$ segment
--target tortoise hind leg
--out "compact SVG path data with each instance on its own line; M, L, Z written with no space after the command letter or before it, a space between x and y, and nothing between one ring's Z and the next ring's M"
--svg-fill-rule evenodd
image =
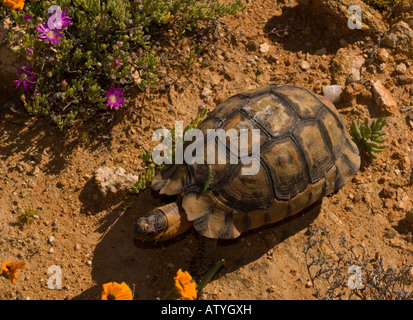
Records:
M195 276L200 276L204 274L212 267L215 262L216 249L218 240L205 237L201 235L196 253L189 266L191 273Z

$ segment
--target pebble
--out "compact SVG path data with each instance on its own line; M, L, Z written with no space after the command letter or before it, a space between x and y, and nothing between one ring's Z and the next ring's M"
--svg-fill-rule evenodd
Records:
M330 85L328 86L324 86L323 89L322 87L324 96L330 100L334 103L338 103L341 99L342 86L338 85Z
M258 66L257 69L256 74L259 75L263 74L265 71L265 70L262 66Z
M399 63L401 64L398 64L395 68L396 73L401 74L405 74L407 70L407 68L405 64L403 63Z
M268 53L270 49L270 45L268 43L264 43L260 45L260 52L266 54L264 53Z
M260 44L256 41L254 40L250 40L247 45L247 49L251 51L255 51L259 49L260 48Z
M345 208L346 211L350 211L354 210L354 205L350 204L348 205L346 205Z
M397 78L397 79L399 83L404 85L405 84L413 84L413 76L407 75L399 75Z
M373 86L372 87L376 104L383 109L383 110L392 115L394 114L397 107L397 103L389 91L388 91L380 80L378 80L373 82Z
M201 97L207 97L212 94L212 90L208 89L210 88L204 87L201 94Z
M384 187L380 193L380 196L384 198L394 198L396 195L396 190L394 188L390 187Z
M303 60L300 64L300 68L303 70L308 70L310 67L310 65L307 61Z
M380 48L378 51L377 55L380 62L386 62L389 58L389 54L387 50L383 48Z
M48 240L48 243L53 246L56 244L56 240L54 236L50 236Z
M53 247L52 249L51 247L49 250L49 253L53 253L54 251Z
M56 185L59 188L64 188L68 186L69 184L69 183L66 179L62 178L60 178Z

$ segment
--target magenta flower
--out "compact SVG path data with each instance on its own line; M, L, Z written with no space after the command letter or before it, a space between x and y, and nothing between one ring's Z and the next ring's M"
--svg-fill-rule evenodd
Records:
M52 30L56 29L60 31L64 28L68 26L69 26L70 22L72 19L71 17L67 16L67 14L69 10L70 9L66 8L59 14L61 14L60 19L56 12L48 17L47 27Z
M106 105L112 107L110 108L122 107L124 102L124 99L122 90L120 88L112 87L108 90L106 97L107 97L107 103Z
M69 10L68 8L65 8L63 12L62 13L62 27L64 28L68 26L69 26L70 22L71 19L72 21L72 18L67 15L67 14Z
M45 24L41 24L42 23L39 24L40 28L36 27L36 28L40 33L38 36L38 37L49 40L52 45L56 43L59 44L60 44L60 39L58 39L63 37L63 33L60 33L59 30L55 29L49 29Z
M33 90L34 86L33 85L37 76L36 74L32 73L32 66L25 63L22 67L17 69L19 73L14 76L18 78L12 82L18 83L17 84L16 89L21 83L23 86L25 92L28 88Z
M32 18L33 17L29 14L27 14L24 16L24 20L27 21L31 20Z
M117 67L118 67L121 61L120 59L116 59L115 61L114 59L114 66Z
M29 48L27 50L31 55L33 53L33 49Z

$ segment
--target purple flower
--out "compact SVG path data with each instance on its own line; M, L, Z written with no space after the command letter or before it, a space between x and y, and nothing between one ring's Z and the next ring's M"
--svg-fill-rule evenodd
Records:
M45 24L41 24L42 23L39 24L40 28L36 27L36 28L40 33L38 36L38 37L43 38L49 40L52 45L56 43L60 45L60 41L59 37L61 38L63 37L63 33L60 33L59 30L55 29L49 29Z
M37 75L33 73L32 72L32 66L25 63L22 67L17 69L18 70L18 74L14 75L18 78L12 82L18 83L17 84L16 89L21 84L23 84L24 91L26 91L29 87L29 89L33 89L34 88L33 84L36 82L34 82L37 77Z
M24 20L27 21L31 20L32 18L33 17L29 14L27 14L24 16Z
M68 26L69 26L70 22L72 19L71 17L67 16L69 9L65 7L64 11L60 12L61 16L57 15L57 12L56 12L48 17L48 21L47 24L48 28L52 30L56 29L60 31L64 28Z
M33 49L29 48L27 50L31 55L33 53Z
M112 87L108 90L106 97L107 97L107 103L106 105L112 107L110 108L122 107L124 102L124 99L122 90L120 88Z
M120 64L121 60L120 59L116 59L115 61L114 59L114 66L116 67Z

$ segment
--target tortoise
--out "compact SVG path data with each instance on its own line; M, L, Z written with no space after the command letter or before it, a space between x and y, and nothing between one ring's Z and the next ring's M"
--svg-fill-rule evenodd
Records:
M190 265L190 269L195 275L205 273L212 264L218 239L233 239L239 237L243 232L282 220L298 213L328 195L336 192L353 178L360 166L359 150L348 134L345 122L331 101L300 87L273 84L235 95L218 105L205 119L198 128L205 134L210 129L223 129L227 131L234 127L239 133L241 129L260 129L259 137L253 141L250 134L248 149L250 153L253 142L260 144L259 171L254 175L242 175L242 168L249 166L242 163L209 164L203 163L166 165L154 178L151 185L152 189L164 195L178 195L176 201L154 209L138 219L135 229L135 237L142 240L166 240L182 233L192 227L201 235L197 251ZM213 175L208 188L204 189L211 167ZM229 156L230 152L227 144L225 153Z

